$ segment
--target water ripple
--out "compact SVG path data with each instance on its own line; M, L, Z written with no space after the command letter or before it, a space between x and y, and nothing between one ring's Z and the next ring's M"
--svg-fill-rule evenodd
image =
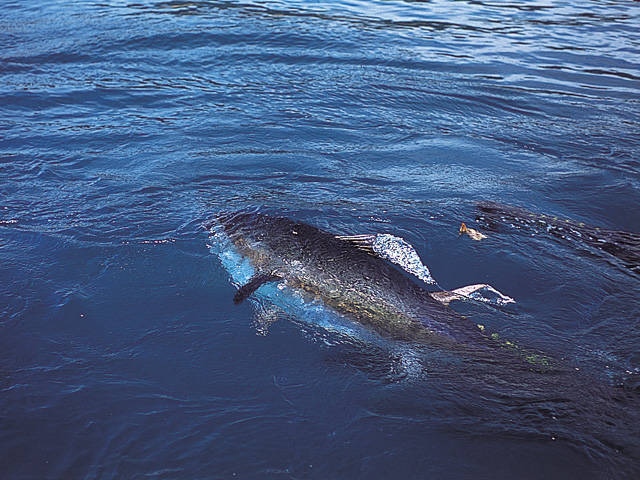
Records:
M0 456L11 478L200 477L235 474L313 478L379 476L473 476L513 478L546 466L551 475L586 478L604 476L618 461L618 444L591 452L580 449L594 437L576 435L567 420L559 430L573 441L572 448L550 439L549 416L554 409L584 419L575 427L586 429L593 411L579 411L553 397L537 405L509 403L507 386L499 384L478 402L452 373L465 366L403 346L373 345L314 329L301 333L299 324L282 317L265 338L254 335L249 305L232 308L233 288L207 249L202 225L215 211L264 207L345 235L386 233L407 239L446 289L486 281L517 300L518 308L507 315L473 310L470 315L511 339L563 355L606 384L638 385L638 280L588 249L558 243L542 235L492 234L484 242L469 242L457 235L460 221L473 222L476 200L494 200L613 230L640 231L639 5L631 1L503 2L479 0L168 1L44 2L5 2L0 25L0 352L3 425ZM477 388L492 380L472 371L466 378ZM468 468L455 462L463 448ZM516 415L530 423L512 427Z

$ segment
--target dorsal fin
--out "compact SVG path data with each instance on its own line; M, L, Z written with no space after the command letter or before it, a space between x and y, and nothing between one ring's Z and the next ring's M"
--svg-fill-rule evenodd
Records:
M379 256L376 252L374 248L374 244L376 239L376 235L353 235L351 236L335 236L339 239L351 243L359 249L364 251L374 256Z
M515 303L515 300L499 291L490 285L488 284L475 284L462 287L450 291L430 292L431 297L445 305L449 305L451 301L467 299L479 301L485 303L503 306L511 303ZM471 294L482 291L483 289L487 294L474 297ZM493 298L488 295L493 294Z
M338 236L336 238L350 243L359 249L364 251L372 255L389 261L401 267L402 269L428 284L436 284L427 266L423 264L419 256L413 246L400 237L389 234L364 234L366 235Z

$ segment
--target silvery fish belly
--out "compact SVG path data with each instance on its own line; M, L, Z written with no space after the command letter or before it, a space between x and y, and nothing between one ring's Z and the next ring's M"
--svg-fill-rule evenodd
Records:
M433 297L426 287L427 283L434 283L427 268L416 261L417 255L411 246L399 238L396 244L399 252L381 256L381 242L394 242L392 236L337 236L310 225L283 217L256 213L219 214L211 228L217 254L239 288L235 298L238 303L266 284L281 285L316 301L355 323L381 336L403 340L447 344L484 343L485 337L478 327ZM407 269L398 268L398 258L410 265Z

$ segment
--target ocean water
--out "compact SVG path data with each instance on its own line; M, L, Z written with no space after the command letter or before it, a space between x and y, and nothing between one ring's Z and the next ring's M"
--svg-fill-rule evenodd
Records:
M492 201L611 230L640 233L640 3L631 1L254 1L3 1L0 17L0 470L6 479L210 479L225 478L438 479L639 478L640 277L614 257L572 237L566 241L543 230L503 227L479 242L458 235L460 221L478 229L476 201ZM487 282L518 302L506 309L469 304L455 307L502 337L557 358L575 377L496 378L424 349L347 329L326 328L334 313L306 308L274 311L267 298L233 305L234 286L203 225L218 211L257 208L278 212L339 234L390 233L411 243L444 289Z

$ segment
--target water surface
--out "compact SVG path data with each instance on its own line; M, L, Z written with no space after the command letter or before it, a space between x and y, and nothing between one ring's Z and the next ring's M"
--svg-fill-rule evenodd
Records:
M552 391L543 406L513 405L518 393L511 382L503 402L472 396L484 383L455 382L456 368L429 375L430 355L402 344L346 337L284 314L263 336L255 333L261 305L232 303L234 289L224 268L210 251L202 224L217 211L262 206L341 234L386 232L411 242L444 288L488 282L518 301L517 308L503 311L466 306L474 320L517 342L552 354L580 371L596 391L639 384L640 288L638 276L602 251L542 234L505 229L482 242L457 237L460 220L475 226L475 201L490 200L614 230L640 232L640 4L630 1L430 1L67 2L5 2L0 20L0 251L0 463L6 478L633 478L638 471L638 431L628 427L638 405L621 405L604 435L616 441L603 445L580 408L554 403ZM553 425L558 412L567 414L560 428Z

